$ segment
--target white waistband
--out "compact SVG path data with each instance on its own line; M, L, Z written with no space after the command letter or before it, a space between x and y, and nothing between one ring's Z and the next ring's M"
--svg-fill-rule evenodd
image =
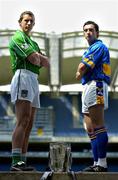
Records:
M17 69L15 73L18 73L19 75L20 72L26 74L28 74L36 78L38 78L38 74L35 73L26 69Z

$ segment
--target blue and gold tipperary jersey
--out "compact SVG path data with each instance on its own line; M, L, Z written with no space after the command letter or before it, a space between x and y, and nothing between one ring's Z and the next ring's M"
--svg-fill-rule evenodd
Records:
M102 80L106 82L108 84L110 84L111 69L110 66L110 57L108 48L103 44L101 40L96 40L94 44L91 45L83 55L82 59L82 63L83 63L88 67L89 67L88 71L85 73L82 79L82 84L86 84L88 82L92 80Z

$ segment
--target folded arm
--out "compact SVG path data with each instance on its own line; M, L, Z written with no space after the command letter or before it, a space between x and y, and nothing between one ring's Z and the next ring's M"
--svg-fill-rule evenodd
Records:
M77 80L81 80L81 79L85 73L86 73L88 68L87 67L84 63L80 63L78 66L76 74L76 78Z
M37 52L35 52L31 54L27 57L27 60L31 62L33 64L39 66L49 67L50 63L49 65L49 61L48 57L41 54Z

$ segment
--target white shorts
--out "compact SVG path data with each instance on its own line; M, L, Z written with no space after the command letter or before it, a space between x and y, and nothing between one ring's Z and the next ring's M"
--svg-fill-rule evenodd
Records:
M82 113L89 113L88 108L90 108L90 107L98 104L102 104L104 105L104 109L107 109L108 107L108 86L105 82L101 81L92 81L88 82L85 86L84 84L84 89L82 95Z
M33 108L34 107L39 108L40 106L39 88L38 79L38 75L28 70L24 69L18 69L15 73L12 79L11 84L11 102L15 103L17 99L18 100L26 100L31 102Z

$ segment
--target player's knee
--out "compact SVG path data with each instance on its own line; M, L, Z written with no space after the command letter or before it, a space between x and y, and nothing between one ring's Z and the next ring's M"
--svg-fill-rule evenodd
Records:
M92 133L94 130L93 126L84 122L83 124L84 126L85 131L88 133Z
M94 132L94 128L91 126L84 125L84 128L88 134L89 134Z
M23 116L21 120L20 118L17 124L17 126L21 127L25 130L27 127L29 123L30 119L29 117L25 116L24 117Z
M25 118L21 125L22 125L23 128L26 129L29 123L29 119L27 118Z

